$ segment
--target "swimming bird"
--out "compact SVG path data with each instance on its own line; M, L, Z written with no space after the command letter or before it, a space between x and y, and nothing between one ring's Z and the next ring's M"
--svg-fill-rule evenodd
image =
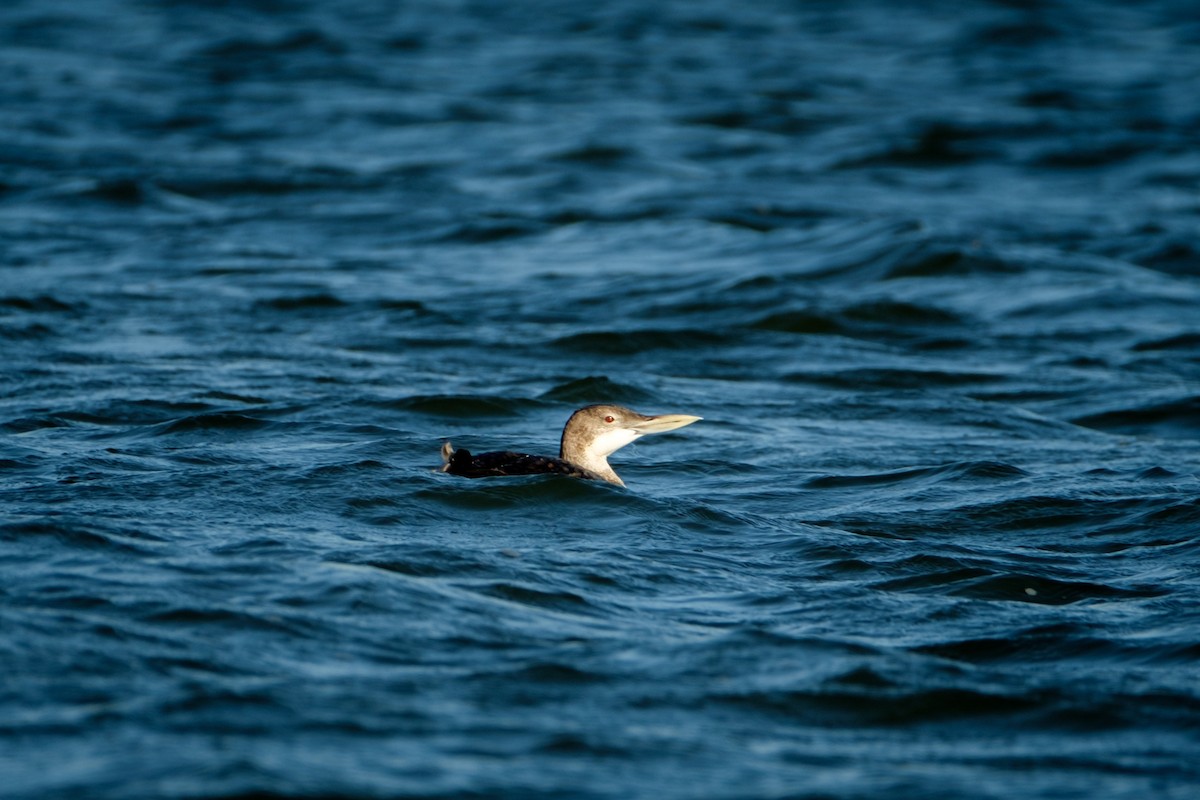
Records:
M473 455L466 449L456 449L447 441L442 448L443 466L440 471L469 478L555 473L583 479L601 480L621 486L625 485L606 460L609 455L643 435L670 431L698 421L702 417L680 414L644 415L619 405L600 404L586 406L575 411L567 421L562 434L558 458L501 451Z

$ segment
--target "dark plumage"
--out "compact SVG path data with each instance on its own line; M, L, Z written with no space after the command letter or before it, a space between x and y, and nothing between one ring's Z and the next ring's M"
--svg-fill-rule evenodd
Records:
M463 477L474 478L494 476L512 476L538 474L557 474L586 479L600 479L599 475L558 458L518 453L510 451L487 452L474 457L469 450L461 448L454 450L448 442L443 449L443 456L446 462L443 471ZM453 450L447 454L446 449Z

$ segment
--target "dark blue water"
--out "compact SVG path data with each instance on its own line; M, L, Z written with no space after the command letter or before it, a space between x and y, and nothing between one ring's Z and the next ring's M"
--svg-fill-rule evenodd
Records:
M1193 2L637 2L583 3L9 0L0 11L0 776L9 798L1191 798L1200 787L1200 23ZM436 472L441 444L555 454L560 426L575 407L600 400L706 420L621 450L612 459L629 489L553 476L470 481Z

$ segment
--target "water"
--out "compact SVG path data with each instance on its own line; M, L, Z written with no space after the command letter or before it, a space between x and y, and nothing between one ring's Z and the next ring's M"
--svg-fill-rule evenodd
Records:
M927 3L379 3L12 0L0 12L0 616L0 774L8 797L1183 798L1200 788L1200 387L1200 30L1191 2ZM596 400L706 417L687 429L642 440L612 458L629 489L553 477L468 481L435 472L440 444L551 453L570 410Z

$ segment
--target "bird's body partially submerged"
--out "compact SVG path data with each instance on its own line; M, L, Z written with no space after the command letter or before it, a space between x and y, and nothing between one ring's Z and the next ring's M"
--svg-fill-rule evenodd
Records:
M587 479L599 479L598 475L561 459L506 451L491 452L475 455L464 449L456 449L448 442L441 448L444 464L441 471L469 478L542 474L558 474Z
M470 478L538 474L561 474L584 479L602 480L623 486L623 482L606 460L613 452L643 435L677 429L702 418L694 416L673 414L649 416L616 405L592 405L580 409L573 413L563 430L558 458L530 455L506 451L484 453L476 456L464 449L455 450L449 442L443 445L444 472Z

